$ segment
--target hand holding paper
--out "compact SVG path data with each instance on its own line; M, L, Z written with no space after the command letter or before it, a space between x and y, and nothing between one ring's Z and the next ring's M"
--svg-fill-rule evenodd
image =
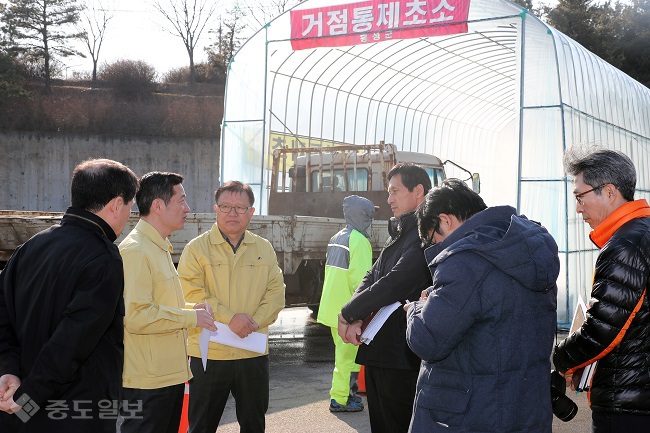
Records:
M231 331L243 339L253 332L258 330L259 326L251 316L247 314L243 313L239 313L234 315L228 325Z
M359 337L359 344L361 343L370 344L379 330L394 311L401 306L401 302L397 301L392 304L383 307L375 314L371 318L366 324L364 321L365 328L362 328L363 331Z
M201 327L210 331L215 331L217 330L214 324L214 319L211 307L206 303L201 304L197 304L193 307L197 314L197 327Z
M223 323L214 321L217 331L213 332L203 329L199 337L199 347L203 364L204 370L206 369L209 344L211 342L222 344L263 354L266 352L267 342L267 334L256 332L252 332L244 338L240 337L231 330L229 326Z
M362 332L362 321L358 320L348 325L345 334L344 342L358 346L362 343L359 341L359 337Z

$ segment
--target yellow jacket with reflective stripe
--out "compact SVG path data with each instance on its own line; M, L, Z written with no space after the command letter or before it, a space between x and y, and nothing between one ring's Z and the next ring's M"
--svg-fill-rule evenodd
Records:
M372 248L368 239L357 230L346 227L329 240L323 288L317 319L318 322L330 327L337 328L338 324L338 315L343 307L350 299L361 281L372 265Z

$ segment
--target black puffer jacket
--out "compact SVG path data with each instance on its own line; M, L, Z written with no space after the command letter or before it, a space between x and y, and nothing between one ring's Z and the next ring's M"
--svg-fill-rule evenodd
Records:
M391 223L397 222L397 227L390 231L390 237L376 262L361 282L350 301L342 308L342 315L349 322L363 319L384 306L399 301L403 302L407 299L413 301L419 299L421 292L431 285L431 276L420 243L415 214L411 212L401 216L398 222L391 218ZM355 361L360 364L386 368L419 370L420 360L409 348L406 341L406 314L402 308L398 308L389 318L376 335L370 345L361 344Z
M596 269L587 318L581 329L558 345L553 358L555 366L560 372L571 372L595 360L599 360L590 393L591 408L595 411L644 415L650 415L650 305L647 291L650 281L650 217L630 219L619 227L605 244L596 262Z

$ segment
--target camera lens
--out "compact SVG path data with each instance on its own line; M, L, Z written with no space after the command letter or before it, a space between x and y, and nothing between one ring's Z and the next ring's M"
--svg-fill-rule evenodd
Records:
M567 422L574 418L577 413L578 409L577 405L570 398L556 390L555 388L551 388L551 396L552 410L554 415L558 418L564 422Z
M553 414L561 420L567 422L574 418L578 410L577 404L568 397L565 394L566 387L564 378L556 371L551 371L551 385L550 389L551 393L551 401Z

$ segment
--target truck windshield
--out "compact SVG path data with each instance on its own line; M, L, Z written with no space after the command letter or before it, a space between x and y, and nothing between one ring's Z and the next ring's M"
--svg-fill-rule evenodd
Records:
M440 186L442 182L445 178L444 170L431 167L425 167L425 169L429 175L431 179L432 185L433 187L438 186Z
M357 168L357 174L356 183L354 180L354 171L349 169L347 173L348 181L348 188L346 189L345 180L345 174L343 169L334 169L333 189L331 189L332 182L330 171L324 171L322 176L323 184L323 191L368 191L368 170L365 168ZM443 169L431 167L424 167L428 174L431 180L432 186L440 186L442 182L445 178L445 174ZM315 192L320 191L320 178L318 170L311 173L310 191Z
M334 176L332 180L330 171L323 171L322 175L323 185L323 191L368 191L368 170L365 168L357 168L356 173L356 181L355 183L354 170L347 170L348 185L346 189L345 174L344 169L337 169L333 170ZM320 190L320 174L317 170L311 173L310 191L314 192Z

